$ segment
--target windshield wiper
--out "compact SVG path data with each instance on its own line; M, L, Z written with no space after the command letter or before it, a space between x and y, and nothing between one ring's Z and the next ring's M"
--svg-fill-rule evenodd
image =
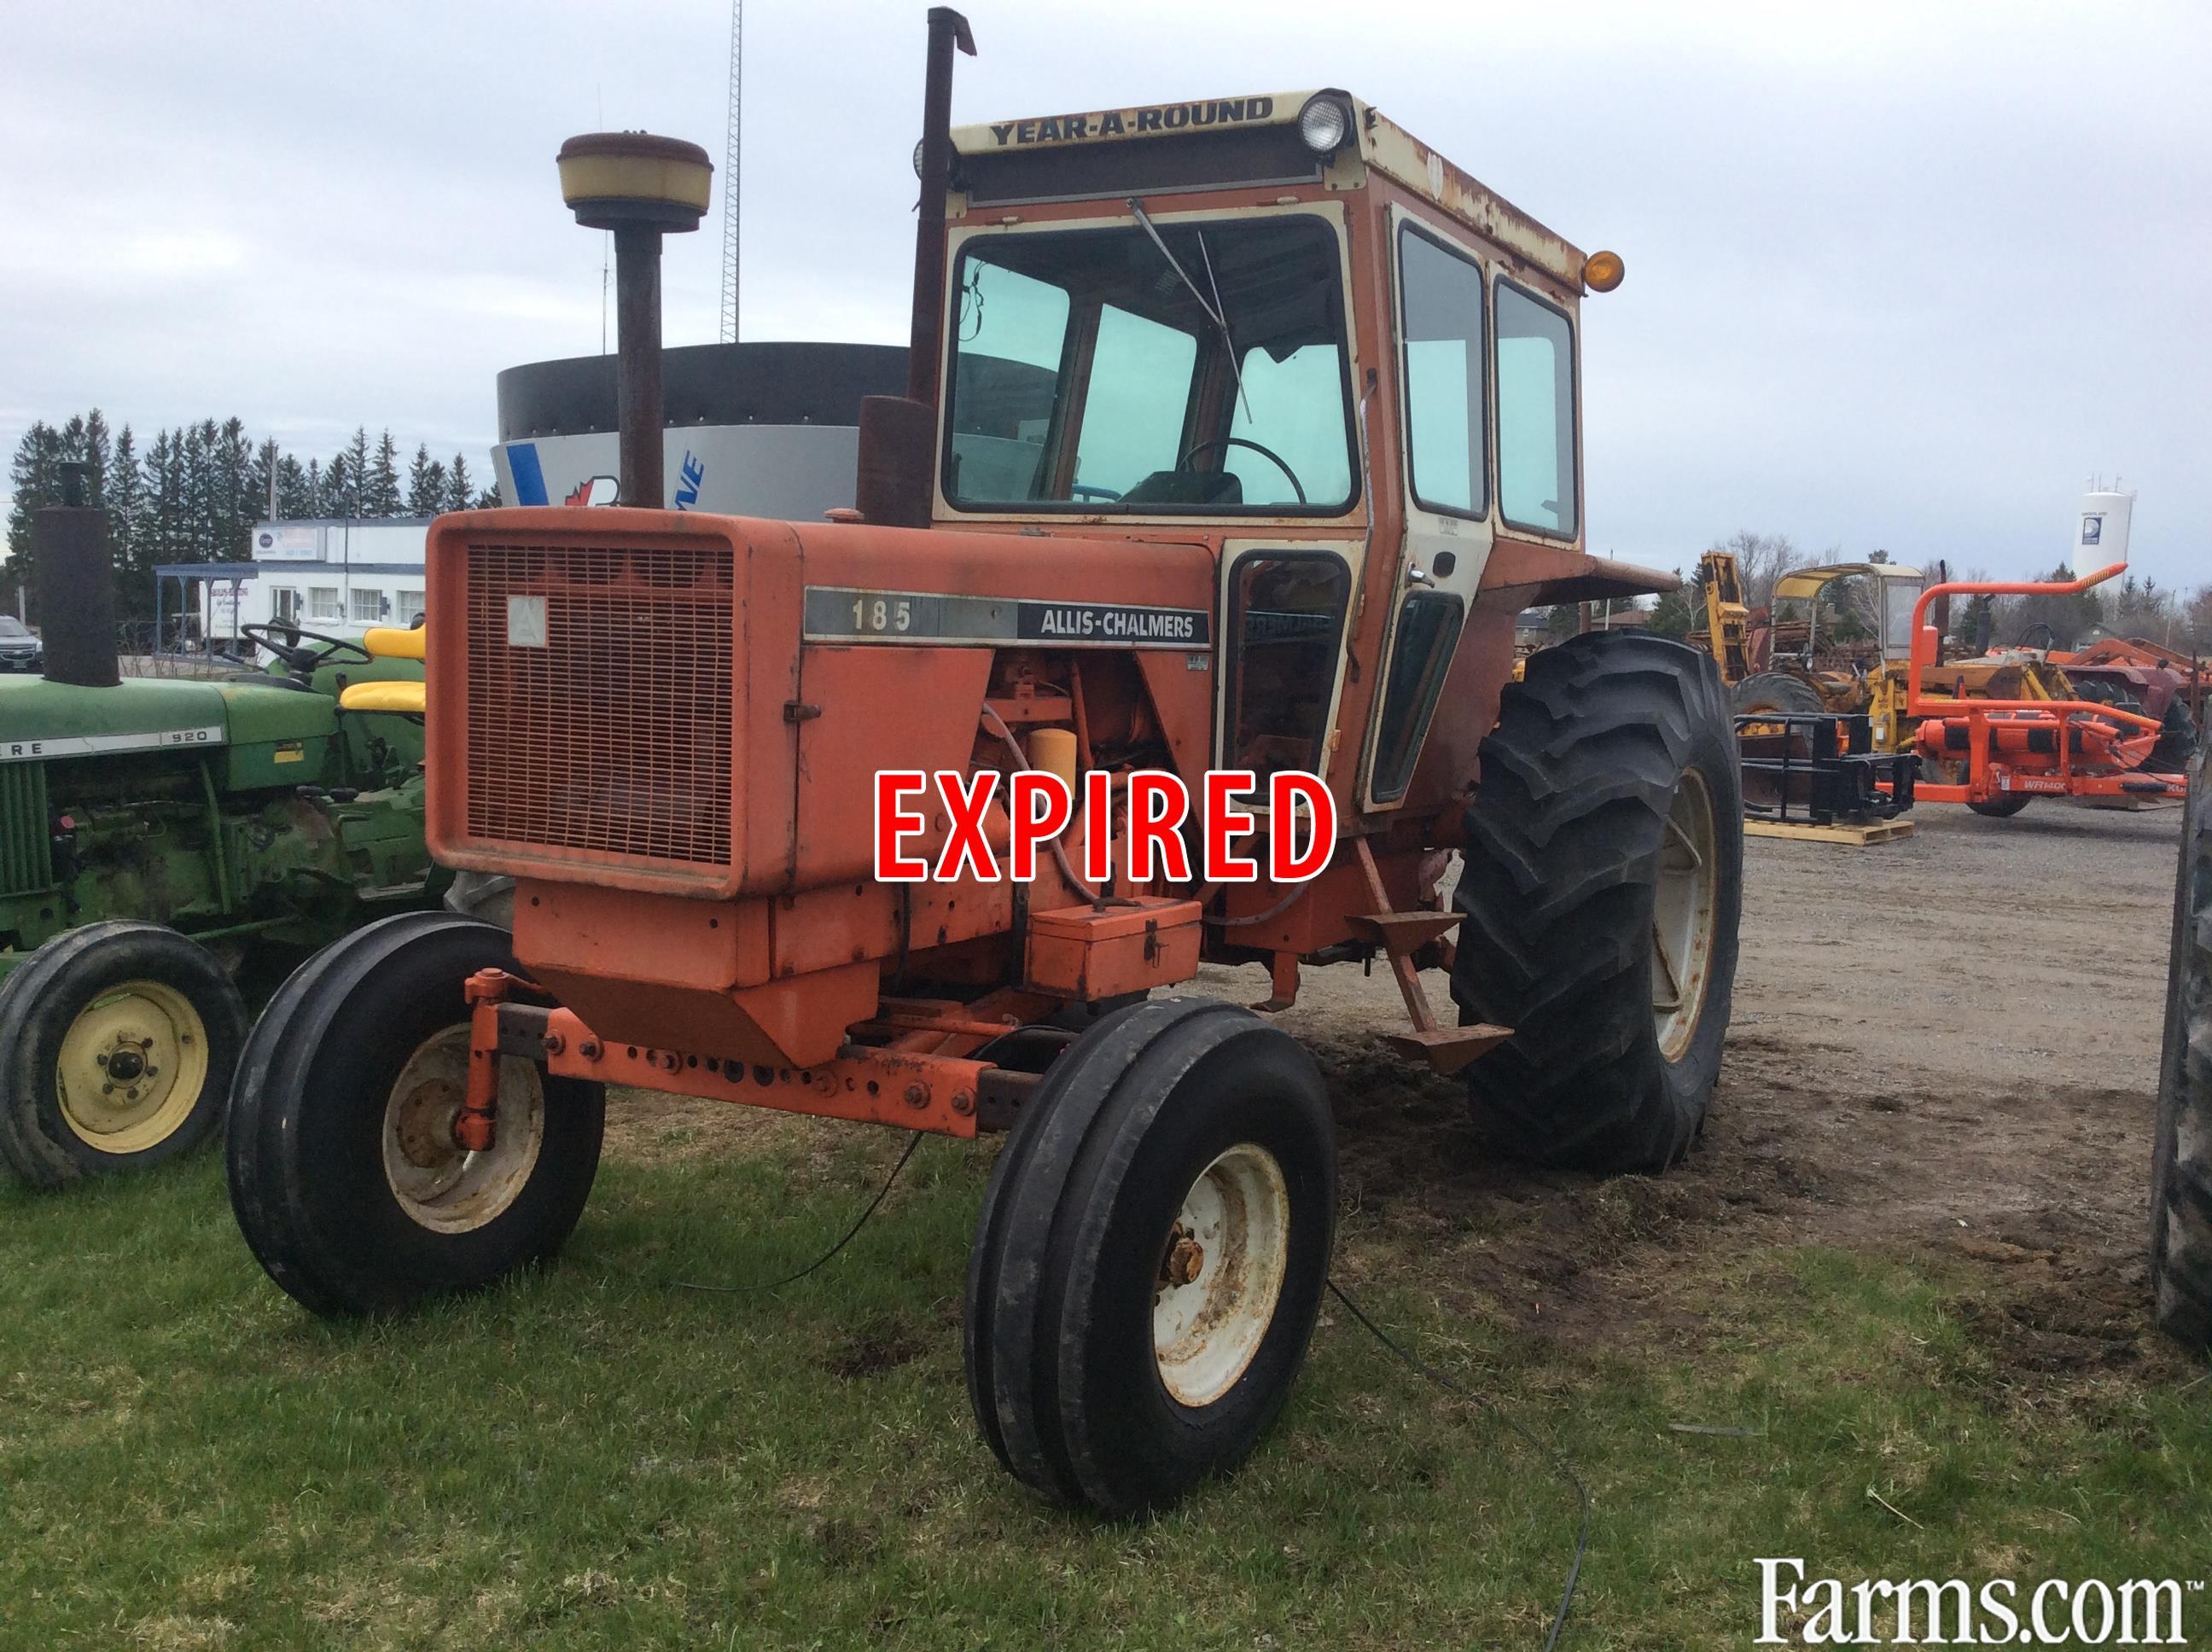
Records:
M1218 328L1226 349L1239 399L1249 424L1252 416L1242 378L1239 361L1202 231L1194 232L1212 292L1211 303L1172 252L1138 198L1128 197L1126 205L1206 316Z

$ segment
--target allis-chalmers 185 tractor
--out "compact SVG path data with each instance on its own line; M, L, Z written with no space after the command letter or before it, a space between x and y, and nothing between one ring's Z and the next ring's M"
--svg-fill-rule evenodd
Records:
M980 1430L1009 1470L1048 1497L1121 1512L1159 1504L1251 1449L1303 1360L1332 1254L1335 1174L1329 1098L1306 1050L1254 1009L1149 993L1191 980L1203 960L1267 965L1280 1009L1307 965L1385 958L1407 1002L1401 1049L1465 1076L1475 1114L1501 1150L1553 1164L1650 1171L1680 1157L1699 1127L1722 1054L1736 955L1741 827L1729 708L1711 659L1640 635L1577 636L1512 677L1514 616L1528 605L1658 591L1668 579L1583 550L1577 306L1620 279L1619 259L1580 252L1346 93L1249 96L946 129L951 53L965 23L933 10L910 395L866 408L856 508L813 525L629 508L496 510L441 518L430 539L428 832L444 865L516 878L513 933L444 914L392 918L324 951L281 990L243 1058L228 1154L234 1203L248 1242L278 1284L320 1314L375 1313L491 1281L557 1248L580 1217L599 1155L605 1085L617 1084L964 1137L1010 1129L977 1224L966 1292L966 1367ZM878 882L872 853L878 772L1035 768L1081 775L1303 770L1325 776L1339 822L1328 869L1304 884L1080 881L1085 841L1125 838L1125 790L1078 818L1031 881ZM614 228L622 269L624 498L659 499L657 246L705 209L708 167L696 148L634 134L571 140L561 170L580 222ZM1460 1025L1431 1011L1421 968L1448 968ZM1464 861L1449 909L1437 891L1451 849ZM936 805L916 841L934 853L950 823Z

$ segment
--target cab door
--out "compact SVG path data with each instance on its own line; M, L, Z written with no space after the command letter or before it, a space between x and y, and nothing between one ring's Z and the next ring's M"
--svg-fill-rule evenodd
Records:
M1483 264L1472 245L1400 206L1389 211L1405 469L1405 531L1391 597L1382 690L1376 696L1361 774L1361 802L1370 811L1394 809L1403 800L1492 544L1488 383L1488 309Z

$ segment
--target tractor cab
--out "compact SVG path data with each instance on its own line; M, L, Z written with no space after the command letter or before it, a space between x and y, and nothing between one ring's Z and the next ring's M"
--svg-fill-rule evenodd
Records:
M1532 603L1660 589L1663 578L1583 555L1577 311L1583 294L1619 283L1619 258L1583 254L1346 92L1331 89L1220 98L991 122L951 131L945 205L938 425L928 519L938 527L1202 546L1218 633L1214 751L1220 767L1326 770L1344 805L1367 813L1441 805L1462 786L1481 727L1445 732L1425 768L1434 712L1448 685L1488 702L1510 670L1512 612Z
M1885 562L1856 562L1796 570L1779 576L1773 591L1770 659L1777 662L1793 659L1811 670L1827 665L1866 671L1883 664L1902 664L1910 657L1912 610L1927 580L1919 568ZM1821 631L1823 607L1829 612L1826 635Z

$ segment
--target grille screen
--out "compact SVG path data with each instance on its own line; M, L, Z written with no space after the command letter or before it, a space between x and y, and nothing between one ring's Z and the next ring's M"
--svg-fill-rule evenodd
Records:
M477 543L468 547L468 834L477 841L626 855L692 865L726 866L730 862L732 558L729 546L613 546Z
M44 763L21 761L0 764L0 896L40 892L52 885L51 832Z

